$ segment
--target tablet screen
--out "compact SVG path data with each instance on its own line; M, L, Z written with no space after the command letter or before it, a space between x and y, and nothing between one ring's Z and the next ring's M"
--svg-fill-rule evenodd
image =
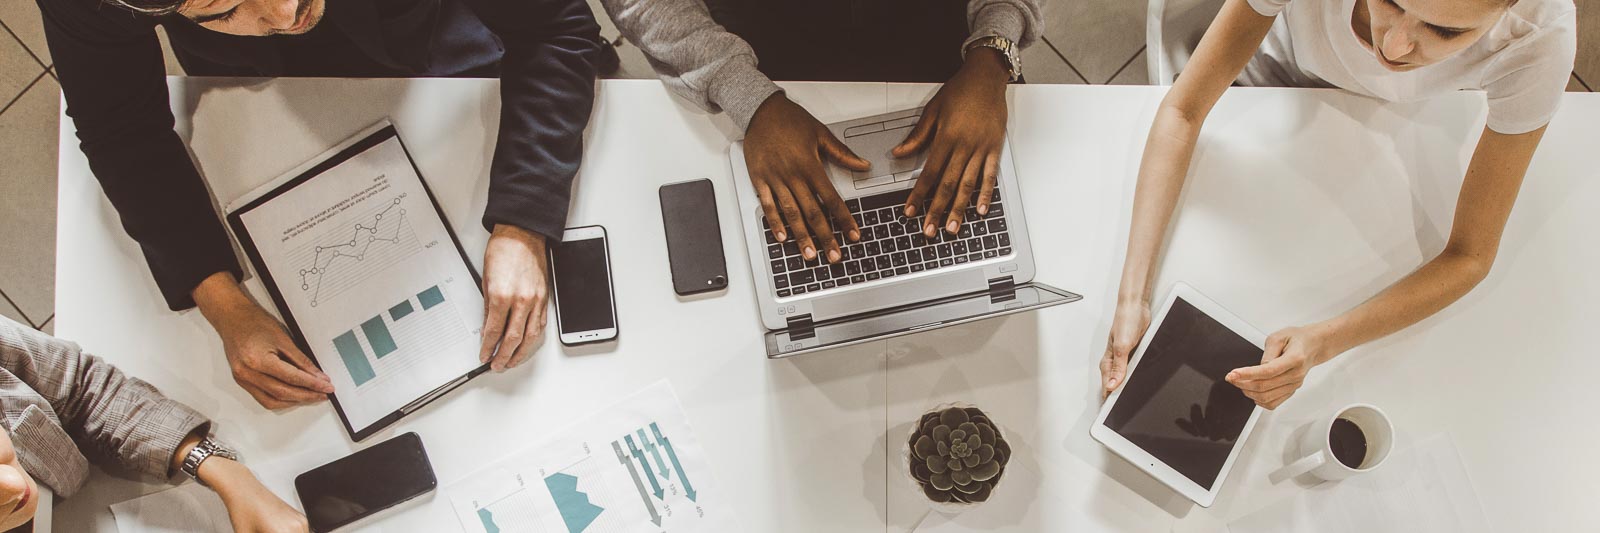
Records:
M1209 491L1253 412L1254 403L1223 377L1233 369L1258 364L1263 351L1178 296L1170 308L1106 418L1104 425Z

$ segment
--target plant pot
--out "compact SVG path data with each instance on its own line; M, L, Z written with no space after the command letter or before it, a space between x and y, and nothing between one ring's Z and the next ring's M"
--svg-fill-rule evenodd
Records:
M920 416L901 443L900 469L909 485L933 509L944 514L958 514L994 499L999 490L1006 466L1011 456L1011 450L1005 439L1004 430L985 412L967 403L949 403L939 405ZM933 437L932 433L923 430L930 420L930 416L937 417L949 409L959 409L967 415L966 422L978 427L981 420L993 431L993 440L985 443L994 450L991 460L999 466L992 476L981 480L975 478L988 475L988 466L981 459L971 468L964 466L971 460L962 460L959 470L966 472L970 482L947 490L939 488L941 484L919 479L920 474L954 474L948 465L943 473L933 472L929 467L926 455L919 456L914 443L923 436ZM947 445L940 447L936 441L930 455L937 455L945 463L960 456L960 460L969 455L982 455L981 447L951 446L947 437ZM972 495L961 489L972 488L974 483L987 486ZM934 498L940 493L947 494L951 497L946 502ZM941 420L934 419L935 425L944 425ZM958 423L947 436L961 427ZM920 473L917 464L923 465ZM972 433L964 432L967 438ZM963 442L972 440L964 437Z

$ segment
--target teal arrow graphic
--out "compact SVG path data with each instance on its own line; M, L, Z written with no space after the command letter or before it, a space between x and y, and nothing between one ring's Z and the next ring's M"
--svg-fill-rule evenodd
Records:
M670 471L663 460L658 447L655 443L648 439L642 428L637 430L641 443L645 448L654 458L662 479L670 479Z
M659 483L656 478L647 459L643 454L636 446L631 435L625 435L625 440L631 453L639 462L644 471L645 477L648 478L657 499L664 499L664 491L660 488Z
M662 435L657 424L652 422L650 426L660 446L666 449L667 454L671 461L673 468L677 470L679 479L684 485L686 496L692 501L697 501L697 491L694 490L677 456L673 447L668 439Z
M633 463L622 450L619 442L613 441L612 444L615 452L620 462L626 465L638 492L651 517L651 522L657 526L661 526L661 517L655 509L653 503L645 489L637 471L634 467Z

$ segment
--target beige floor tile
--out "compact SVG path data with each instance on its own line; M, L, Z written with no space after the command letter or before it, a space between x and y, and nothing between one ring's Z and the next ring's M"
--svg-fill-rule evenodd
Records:
M1147 59L1144 51L1140 50L1123 68L1120 72L1106 84L1113 85L1150 85L1148 68L1146 63Z
M1020 51L1025 80L1031 84L1087 84L1086 80L1071 68L1043 39Z
M0 296L0 316L4 317L24 325L28 326L32 325L27 317L7 301L5 297Z
M53 64L47 47L38 5L34 0L0 0L0 21L45 65Z
M1048 0L1045 6L1045 35L1061 54L1091 83L1105 83L1144 44L1146 0Z
M54 278L57 154L57 130L59 107L59 87L53 77L45 76L17 100L0 118L0 161L5 161L3 175L0 179L0 229L0 249L8 252L0 255L0 287L27 316L42 320L52 315L54 310Z
M22 44L6 32L0 30L0 110L12 101L44 72L44 68L26 49ZM17 0L0 0L4 2L11 2Z
M1588 83L1591 89L1597 89L1596 84L1600 84L1600 0L1575 0L1578 22L1578 50L1574 71L1583 81Z
M1589 88L1585 87L1579 80L1576 74L1569 76L1569 82L1567 86L1567 91L1572 92L1588 92Z

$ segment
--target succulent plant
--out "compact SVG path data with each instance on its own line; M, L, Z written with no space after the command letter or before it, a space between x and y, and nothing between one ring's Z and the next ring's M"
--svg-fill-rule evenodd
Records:
M909 469L930 500L936 502L977 503L986 501L999 481L1012 451L992 422L981 410L971 407L952 407L927 413L919 419L918 428L910 438Z

